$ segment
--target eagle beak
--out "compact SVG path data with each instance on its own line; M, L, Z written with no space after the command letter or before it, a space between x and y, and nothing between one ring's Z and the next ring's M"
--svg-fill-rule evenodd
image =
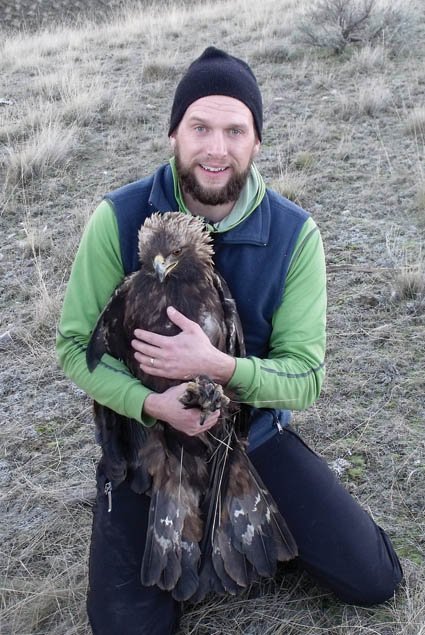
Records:
M168 258L166 259L160 254L155 256L153 263L155 271L161 283L163 282L166 277L177 265L179 261L172 261L170 262Z
M154 269L161 283L163 282L167 274L167 269L166 264L164 258L161 254L157 254L159 255L156 255L153 262L154 266Z

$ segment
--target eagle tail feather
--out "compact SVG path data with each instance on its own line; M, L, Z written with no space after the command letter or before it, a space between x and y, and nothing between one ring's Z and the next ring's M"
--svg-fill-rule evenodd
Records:
M198 589L199 583L198 565L200 557L200 550L197 542L187 541L183 539L181 543L181 575L172 591L173 598L178 601L185 601L192 597Z
M161 492L152 492L149 510L148 526L142 563L141 568L141 581L144 586L151 586L157 583L160 578L163 569L165 565L165 557L164 548L159 546L156 534L157 516L157 509L156 500Z
M222 582L222 580L216 572L211 557L210 553L208 557L204 558L199 575L199 582L197 590L190 598L191 602L197 603L203 601L209 593L215 593L219 595L222 595L226 593L226 589Z
M241 443L237 441L228 460L228 476L222 494L220 521L216 525L216 529L212 541L219 549L226 573L243 589L260 576L269 578L275 574L278 561L288 560L298 555L295 541L271 496L253 467ZM218 566L216 574L220 575L221 570Z
M270 513L270 522L272 527L275 543L277 550L277 559L282 562L290 560L294 558L298 555L298 548L294 538L285 520L279 511L275 502L271 494L264 484L248 457L246 456L249 466L251 476L257 487L259 493L262 497L266 506Z

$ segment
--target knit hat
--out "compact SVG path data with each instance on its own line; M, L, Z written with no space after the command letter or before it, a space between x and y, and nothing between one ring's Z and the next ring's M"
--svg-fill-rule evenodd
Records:
M237 99L242 102L251 110L258 136L261 142L262 126L262 97L255 77L249 66L242 60L232 56L223 51L211 46L206 49L190 66L176 88L171 114L168 136L172 134L182 119L188 107L197 100L203 97L213 95L223 95Z

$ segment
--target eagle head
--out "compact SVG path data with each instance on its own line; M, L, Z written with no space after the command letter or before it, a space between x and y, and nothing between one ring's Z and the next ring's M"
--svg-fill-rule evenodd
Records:
M168 279L172 274L189 278L202 268L203 272L212 271L213 265L213 255L212 240L201 218L180 212L167 212L163 213L156 213L147 218L138 235L138 250L140 262L146 273L153 275L162 283Z

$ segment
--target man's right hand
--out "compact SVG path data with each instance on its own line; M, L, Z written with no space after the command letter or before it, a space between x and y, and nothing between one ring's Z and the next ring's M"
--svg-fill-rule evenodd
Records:
M171 388L162 393L152 393L147 396L144 402L143 412L147 415L156 419L166 422L175 429L185 433L190 436L195 436L208 430L214 426L217 422L220 414L219 410L215 411L205 419L204 423L200 426L201 414L200 408L185 408L180 401L180 397L184 394L188 385L186 382Z

